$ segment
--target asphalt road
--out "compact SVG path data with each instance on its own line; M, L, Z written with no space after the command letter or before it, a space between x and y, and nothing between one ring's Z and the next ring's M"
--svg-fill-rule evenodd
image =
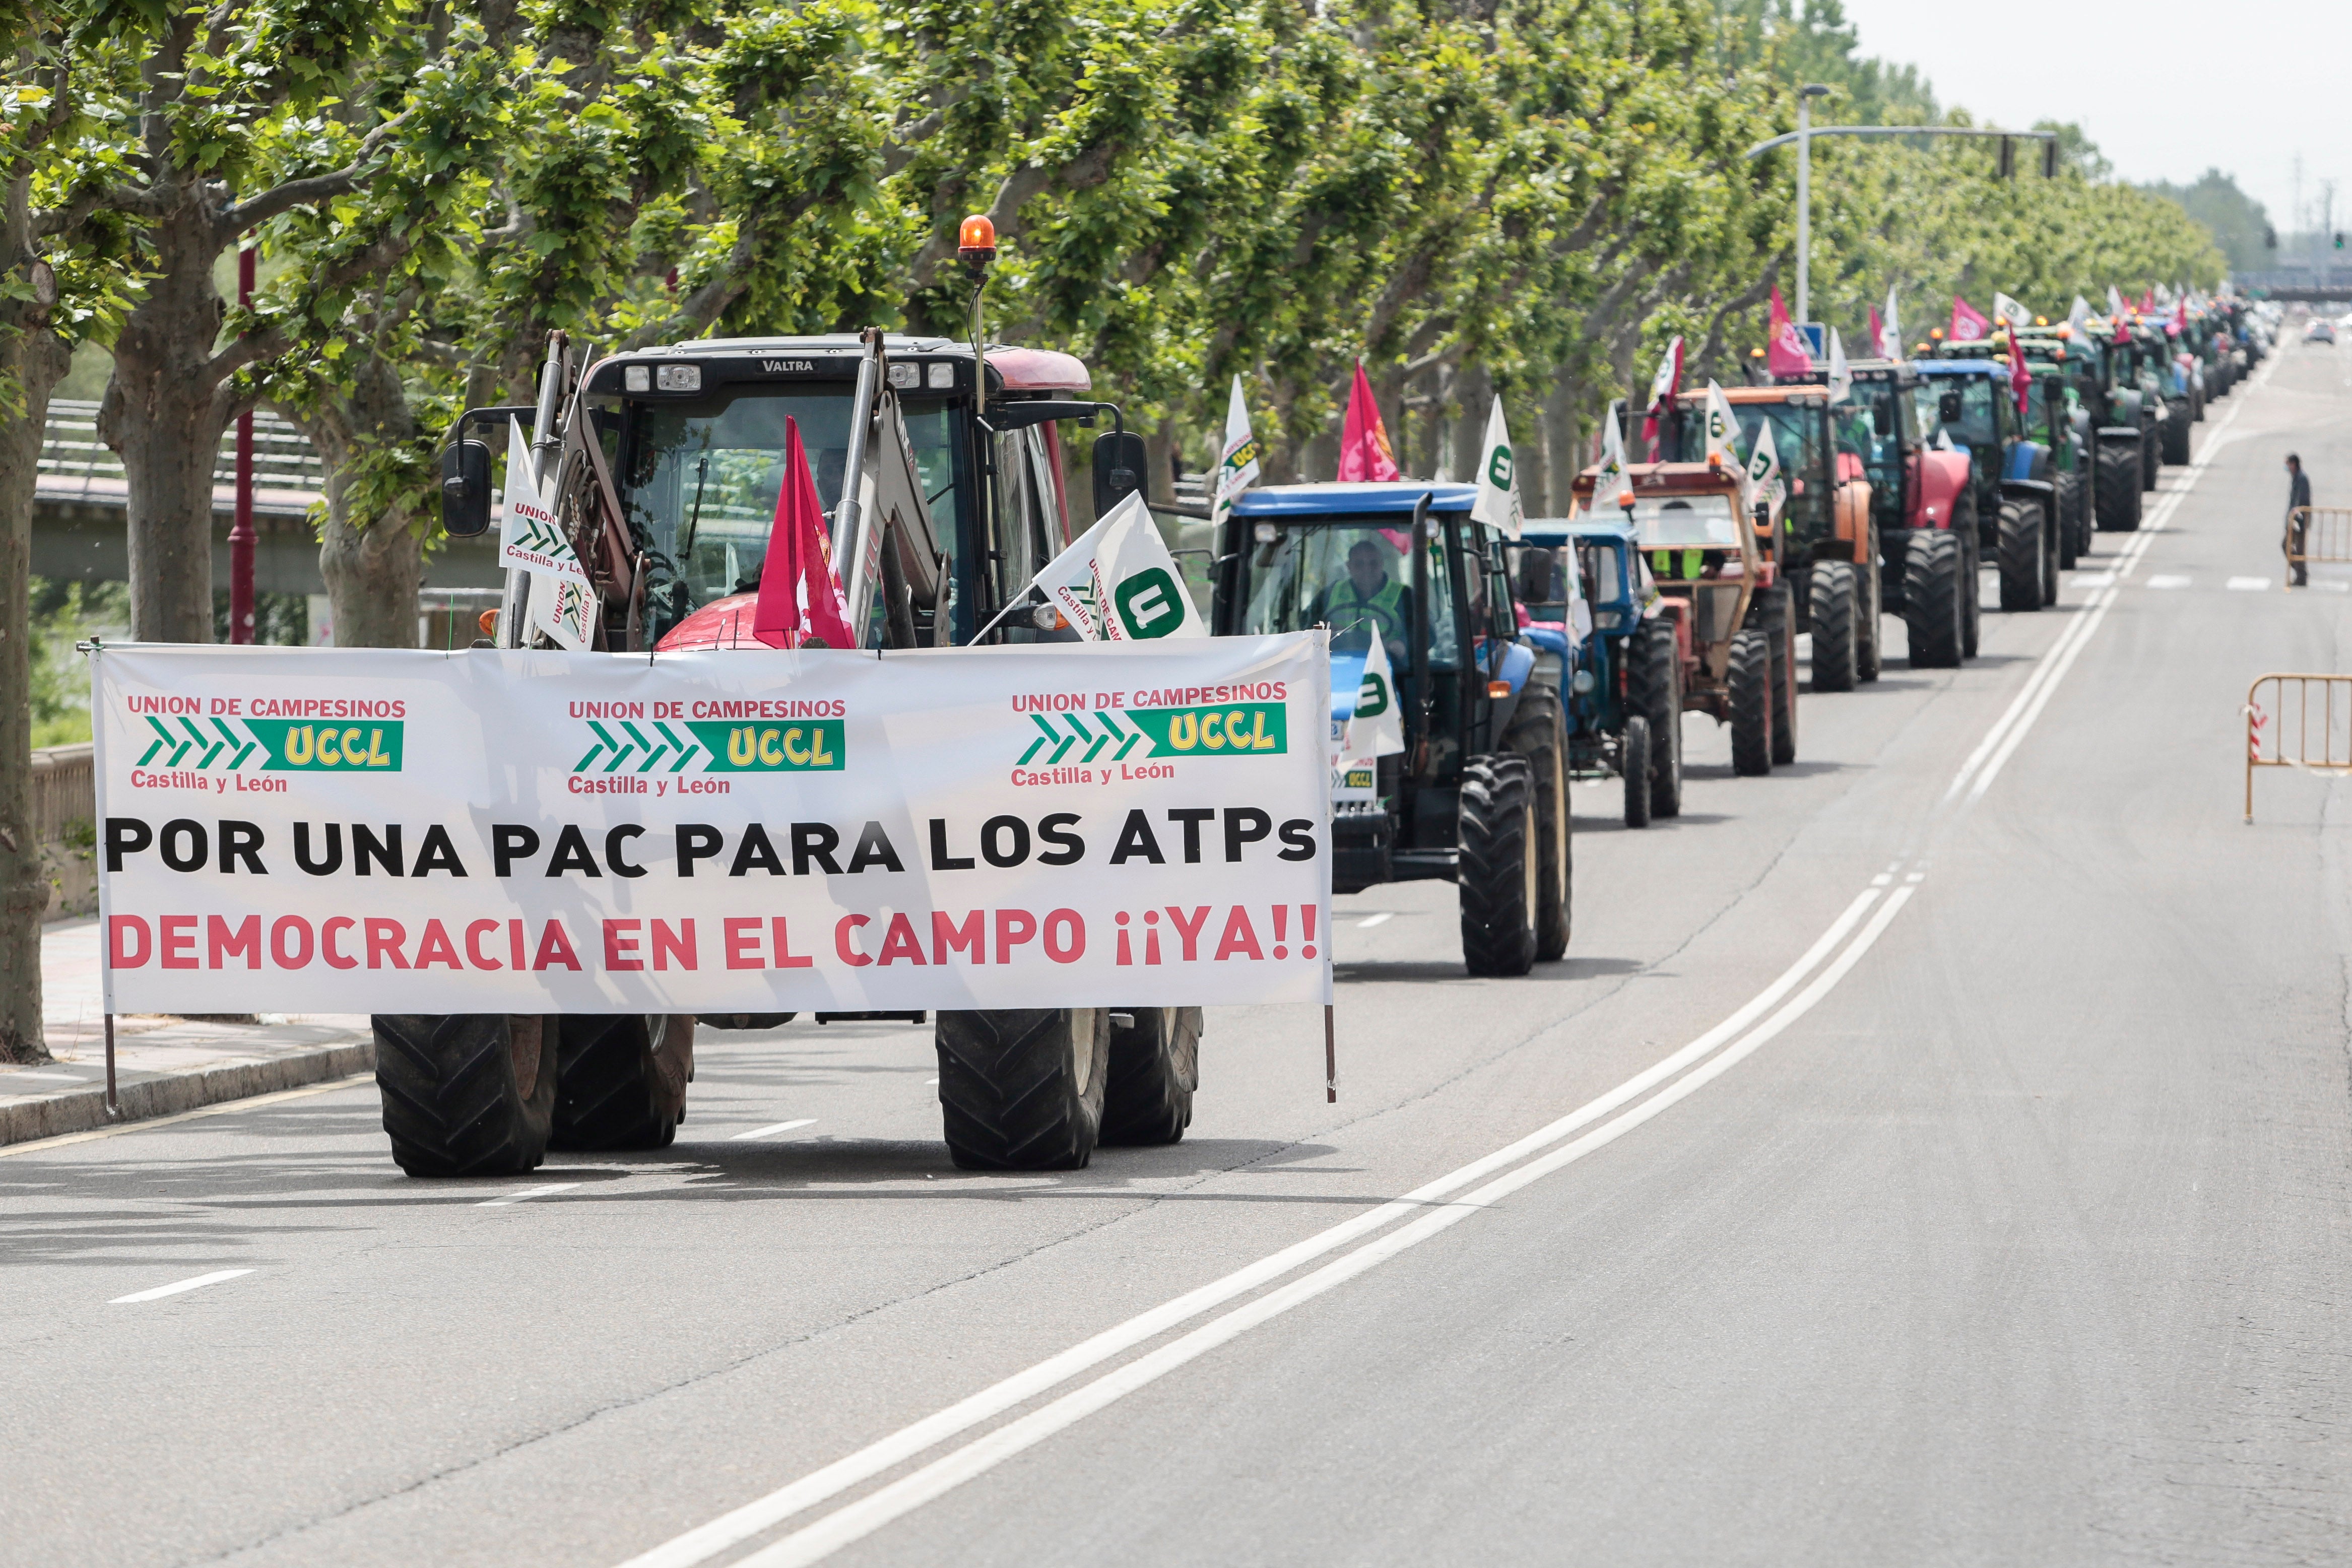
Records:
M2302 451L2323 503L2352 491L2352 351L2290 349L2199 427L2200 465L2165 474L2160 531L2104 537L2054 611L1986 619L1985 657L1958 673L1891 669L1874 689L1802 700L1801 763L1765 781L1731 779L1724 740L1696 718L1687 815L1639 834L1613 825L1614 789L1580 790L1572 958L1518 982L1461 975L1448 887L1418 884L1339 900L1341 1101L1324 1104L1319 1019L1309 1008L1212 1013L1194 1128L1172 1149L1105 1152L1082 1173L1004 1178L957 1173L940 1147L928 1035L862 1025L705 1037L681 1142L655 1157L564 1157L510 1183L410 1183L388 1161L372 1089L344 1089L0 1158L6 1334L0 1563L36 1564L683 1564L1556 1563L2307 1563L2352 1561L2352 1360L2345 792L2324 776L2268 773L2242 826L2241 705L2257 672L2351 669L2352 592L2278 592L2283 452ZM148 1300L117 1300L227 1269L235 1277Z

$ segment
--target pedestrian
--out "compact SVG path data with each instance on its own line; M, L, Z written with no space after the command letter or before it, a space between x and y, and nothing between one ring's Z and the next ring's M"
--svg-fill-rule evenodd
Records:
M2307 584L2307 567L2305 560L2311 494L2309 480L2303 469L2298 455L2290 453L2284 460L2291 478L2284 545L2295 586Z

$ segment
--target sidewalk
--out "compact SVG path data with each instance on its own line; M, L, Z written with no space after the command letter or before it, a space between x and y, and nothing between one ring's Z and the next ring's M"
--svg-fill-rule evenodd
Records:
M141 1120L373 1070L374 1047L365 1015L260 1015L254 1025L193 1021L167 1016L136 1015L116 1019L117 1085L124 1121ZM57 1062L19 1067L0 1063L0 1145L87 1130L106 1124L104 1036L99 922L86 918L46 926L41 942L46 1044Z

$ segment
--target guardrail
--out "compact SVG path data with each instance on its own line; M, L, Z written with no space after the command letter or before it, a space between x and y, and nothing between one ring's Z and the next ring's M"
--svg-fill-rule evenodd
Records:
M2257 677L2250 685L2243 711L2246 738L2244 821L2253 821L2253 781L2257 768L2284 767L2326 773L2352 773L2352 675L2273 672ZM2318 747L2312 747L2314 697L2319 708ZM2262 704L2265 687L2269 687L2270 707Z
M2283 547L2289 569L2284 586L2292 588L2294 577L2312 564L2352 564L2352 507L2301 507L2291 510Z
M43 501L84 502L117 507L126 504L127 481L121 458L98 438L98 402L56 399L49 405L37 472L37 499ZM310 442L293 424L276 415L257 411L254 416L256 510L264 514L302 516L323 490L324 466ZM225 431L214 468L215 510L224 510L233 498L235 482L235 427Z
M73 823L91 824L95 817L93 745L86 743L38 749L30 752L30 825L37 840L53 843L64 842Z

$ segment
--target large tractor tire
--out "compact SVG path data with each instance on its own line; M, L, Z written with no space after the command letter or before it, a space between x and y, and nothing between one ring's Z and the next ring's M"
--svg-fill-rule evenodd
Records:
M1765 622L1771 652L1772 698L1771 761L1775 766L1790 765L1796 760L1798 686L1794 605L1786 588L1769 592Z
M2088 547L2084 531L2082 474L2069 470L2057 473L2053 479L2053 511L2057 521L2058 570L2074 570L2082 552Z
M1956 668L1961 663L1963 606L1960 579L1962 554L1959 539L1950 531L1914 530L1909 537L1906 561L1905 607L1910 661L1912 668Z
M934 1018L945 1139L955 1164L963 1169L1033 1171L1084 1168L1098 1142L1107 1088L1111 1026L1105 1008L940 1011Z
M1769 773L1772 763L1772 660L1769 634L1761 626L1749 626L1734 635L1728 652L1727 683L1729 688L1732 762L1736 776L1762 776Z
M1536 803L1538 891L1536 961L1552 962L1563 957L1570 942L1572 888L1572 811L1570 798L1566 721L1558 694L1549 688L1530 686L1523 692L1503 742L1506 750L1528 759L1531 790Z
M396 1162L408 1175L421 1177L482 1177L521 1173L540 1166L549 1144L558 1079L555 1020L536 1016L376 1016L372 1019L383 1122Z
M1661 820L1678 817L1682 802L1683 765L1682 725L1683 705L1682 666L1674 623L1662 617L1646 621L1629 642L1626 700L1628 708L1649 720L1651 816Z
M1202 1028L1202 1008L1166 1006L1127 1009L1132 1026L1119 1026L1113 1015L1099 1138L1104 1145L1164 1145L1179 1142L1191 1119L1193 1094L1198 1086L1198 1046Z
M660 1149L671 1143L684 1114L686 1087L691 1073L695 1019L691 1016L567 1015L561 1018L558 1090L551 1147L567 1150L605 1151Z
M1999 515L1999 567L2001 609L2006 612L2032 612L2042 607L2044 537L2042 508L2039 504L2012 497L2000 502Z
M2141 489L2145 493L2156 490L2162 466L2163 431L2168 420L2160 416L2155 426L2143 426Z
M1620 752L1624 791L1624 820L1628 828L1645 828L1653 819L1653 799L1651 733L1648 719L1639 712L1626 715Z
M781 1026L793 1021L797 1016L794 1012L761 1014L719 1014L699 1015L697 1021L700 1026L733 1030L763 1030Z
M2205 392L2192 384L2188 398L2192 424L2204 422L2207 416Z
M2183 401L2168 402L2161 437L2161 460L2167 466L2184 466L2190 461L2191 421L2187 402Z
M1473 757L1464 767L1459 797L1456 876L1463 951L1467 970L1472 975L1511 976L1527 974L1535 962L1541 889L1536 842L1539 830L1528 759L1510 752Z
M2113 441L2100 445L2095 455L2095 484L2097 527L2109 531L2134 531L2139 528L2143 513L2143 493L2138 483L2139 453L2137 447Z
M1854 568L1847 563L1827 561L1812 567L1809 600L1811 645L1811 686L1815 692L1843 692L1853 690L1857 681L1856 582Z

